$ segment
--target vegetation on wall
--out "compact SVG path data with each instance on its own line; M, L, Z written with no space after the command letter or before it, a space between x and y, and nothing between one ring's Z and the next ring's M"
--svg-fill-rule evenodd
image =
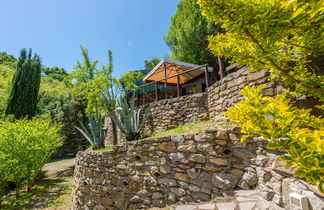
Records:
M248 65L254 72L265 68L269 69L273 79L283 82L286 88L285 93L278 95L274 98L260 96L261 88L246 87L242 93L246 98L227 112L229 119L239 124L249 136L260 135L273 142L267 146L289 153L282 158L287 161L287 166L292 166L296 168L295 175L305 179L308 183L318 184L319 190L323 191L324 150L323 145L323 118L310 115L310 110L296 108L290 105L288 97L302 95L317 97L322 102L324 98L323 77L320 72L324 66L319 62L323 57L323 29L322 24L324 15L321 1L288 1L258 0L254 1L246 0L242 1L234 0L200 0L199 3L203 11L203 15L216 23L222 21L226 34L217 34L209 37L209 47L214 54L224 56L242 65Z
M39 90L41 75L41 62L39 56L35 54L32 58L32 53L31 48L28 53L26 49L22 49L17 64L17 69L14 76L11 90L8 102L5 113L8 115L12 114L18 119L27 116L30 118L35 116L37 104L37 99Z

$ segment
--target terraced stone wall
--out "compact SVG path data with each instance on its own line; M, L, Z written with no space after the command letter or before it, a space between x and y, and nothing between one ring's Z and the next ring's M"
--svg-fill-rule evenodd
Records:
M253 188L258 182L255 170L251 165L251 159L256 158L256 150L259 145L254 141L248 141L241 143L239 130L236 128L231 130L210 130L202 133L173 135L164 137L150 138L117 146L112 151L92 152L79 152L77 156L73 192L73 204L72 209L116 209L120 208L131 209L154 207L163 207L170 204L179 203L209 201L216 197L233 194L234 187Z
M269 71L265 69L258 72L251 72L248 67L244 67L228 75L221 80L212 85L208 90L208 94L207 98L208 102L208 110L209 116L217 121L220 120L225 119L224 115L221 113L226 111L237 103L244 98L240 94L241 90L246 86L254 86L266 85L266 86L262 93L268 96L273 96L279 93L282 87L275 84L275 83L268 80L270 77Z
M197 94L189 95L171 99L166 99L159 101L151 103L147 108L149 109L148 114L145 120L145 123L143 131L144 134L149 134L174 128L180 125L196 121L197 120L204 120L208 119L207 93L199 93Z

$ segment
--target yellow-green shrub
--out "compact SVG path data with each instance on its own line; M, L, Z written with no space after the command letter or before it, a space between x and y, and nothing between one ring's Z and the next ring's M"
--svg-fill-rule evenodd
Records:
M242 95L247 98L239 102L236 106L229 109L226 114L231 121L235 122L242 127L242 132L248 134L241 139L244 141L246 137L258 136L260 135L270 142L267 147L289 153L281 157L286 161L288 167L292 166L296 168L295 176L303 178L308 182L314 184L318 184L319 190L323 192L324 176L324 122L323 118L314 116L310 114L311 109L300 109L292 106L286 95L280 94L273 98L261 95L260 93L263 87L245 87L242 91Z
M59 124L53 124L50 120L33 118L32 120L23 119L21 120L17 120L6 118L3 120L0 119L0 193L1 196L1 186L3 187L8 182L14 182L17 187L17 193L19 196L19 189L23 186L32 184L44 165L51 157L58 147L62 145L62 140L58 133L61 127Z

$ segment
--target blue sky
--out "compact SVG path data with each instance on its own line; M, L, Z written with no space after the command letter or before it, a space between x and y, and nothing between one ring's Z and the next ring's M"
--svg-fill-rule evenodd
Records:
M169 50L164 41L163 36L167 33L171 22L170 18L175 13L179 0L27 0L0 0L0 51L5 51L17 57L21 48L32 48L32 50L41 56L43 64L47 66L58 66L71 70L76 61L82 60L80 48L80 44L86 47L91 58L100 60L99 65L107 63L107 49L109 48L113 51L115 76L119 76L129 70L142 69L144 61L156 55L160 58L169 53Z

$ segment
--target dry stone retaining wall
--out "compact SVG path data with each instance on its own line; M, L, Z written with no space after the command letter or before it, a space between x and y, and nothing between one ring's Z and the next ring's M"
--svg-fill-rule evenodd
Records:
M324 209L324 194L319 192L316 186L311 185L300 179L293 177L293 174L289 170L285 168L285 162L283 161L278 162L277 159L281 154L279 152L271 150L260 150L257 157L251 160L255 168L258 179L257 189L260 196L269 203L264 202L265 204L263 209L276 209L277 206L287 209L297 209L297 206L292 206L289 196L290 193L296 193L306 197L307 198L308 206L307 204L309 210Z
M246 86L257 86L264 85L266 86L262 93L268 96L273 96L277 94L281 89L281 87L272 82L269 81L270 76L268 70L264 69L259 72L250 72L249 67L243 67L237 71L230 74L225 77L211 86L208 90L208 97L207 95L208 103L208 108L209 116L217 121L218 120L224 119L222 112L227 111L228 108L233 106L244 98L240 94L242 89Z
M252 141L241 143L238 139L242 136L235 130L212 130L200 133L151 138L128 143L117 147L110 151L94 152L79 152L77 156L73 192L73 204L72 209L116 209L120 208L133 209L153 207L161 207L180 202L193 202L208 201L216 197L232 194L235 187L242 185L247 188L251 188L258 183L255 170L251 167L251 159L256 157L257 143Z
M149 109L145 122L143 133L147 135L156 132L167 130L178 126L187 123L193 122L197 120L204 120L208 119L207 93L200 93L198 94L179 97L180 98L166 99L151 103L147 108Z

